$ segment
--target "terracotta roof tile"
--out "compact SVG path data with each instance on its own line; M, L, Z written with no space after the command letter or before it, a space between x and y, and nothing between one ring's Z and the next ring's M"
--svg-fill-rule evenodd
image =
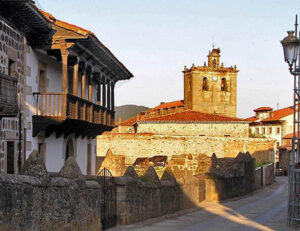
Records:
M163 103L157 106L152 109L151 109L146 112L150 112L148 113L162 109L170 108L175 107L180 107L184 106L184 100L177 100L179 101L174 101L166 103Z
M255 108L254 112L260 112L267 111L271 111L274 109L270 107L260 107L256 109Z
M57 25L73 31L80 34L85 35L94 35L94 33L81 27L71 24L55 18L54 16L49 13L44 11L40 9L39 9L41 13L51 21Z
M271 112L273 113L273 116L265 119L261 121L265 122L270 121L274 121L279 120L289 115L293 114L294 111L293 106L288 107L284 108Z
M254 122L259 119L255 117L257 116L253 116L253 117L246 118L247 121L252 122Z
M218 115L204 113L197 111L192 111L188 110L190 111L183 111L161 116L146 118L140 121L143 122L192 122L248 122L248 121L241 119L237 118Z
M286 134L286 135L281 138L283 139L292 139L293 137L293 133L288 133L290 134ZM296 132L295 136L296 134L296 139L298 136L298 132Z
M271 117L261 120L261 122L268 122L275 121L279 121L283 118L292 114L293 114L294 110L293 111L293 106L289 106L291 107L288 107L280 109L273 111L270 110L273 108L268 107L264 107L258 108L254 110L255 112L264 111L271 111ZM255 122L260 119L255 116L251 117L245 119L248 121L251 122Z
M135 116L118 124L118 126L132 126L135 122L136 124L137 119L137 116Z

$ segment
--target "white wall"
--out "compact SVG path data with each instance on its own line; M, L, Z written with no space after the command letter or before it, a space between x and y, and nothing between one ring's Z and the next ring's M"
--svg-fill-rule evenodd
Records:
M47 92L61 92L61 76L62 70L61 63L50 57L44 54L39 53L31 49L31 47L27 47L26 57L26 64L27 68L26 77L26 105L28 108L26 119L26 147L26 159L33 150L38 150L39 137L32 137L32 116L36 114L35 106L36 104L36 96L33 96L32 92L38 92L39 63L42 63L46 65ZM49 138L42 138L46 144L46 166L48 171L54 172L58 172L64 164L65 156L65 147L67 140L62 136L57 139L53 133ZM82 139L78 138L75 143L75 155L79 166L84 175L87 173L87 145L88 141L87 138ZM92 173L95 173L95 163L96 159L95 140L92 140ZM81 79L79 76L79 85L78 83L79 97L81 90ZM93 99L96 103L96 87L94 87ZM86 100L88 97L88 88L86 88Z
M46 167L49 172L59 172L62 167L64 163L64 137L62 136L58 138L56 138L55 134L52 134L51 136L45 139L46 147Z
M86 138L82 140L80 136L77 140L77 162L81 170L85 175L87 171L87 146L88 142Z

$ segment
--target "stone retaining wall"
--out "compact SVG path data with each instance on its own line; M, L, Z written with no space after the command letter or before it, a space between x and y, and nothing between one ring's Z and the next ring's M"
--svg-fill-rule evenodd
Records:
M147 219L164 215L175 212L182 209L190 208L195 206L205 198L200 196L203 189L203 179L198 178L189 174L185 176L174 176L172 171L168 168L165 170L160 180L157 174L153 167L149 167L145 174L139 177L132 166L127 168L124 176L116 178L117 188L117 217L119 225L127 225Z
M59 173L52 176L47 171L37 152L33 152L27 161L21 175L16 175L0 174L0 231L51 231L55 230L60 231L101 231L100 186L96 180L86 180L82 175L78 166L74 158L69 158L65 165Z
M125 165L132 165L138 157L151 157L159 155L163 155L169 158L175 155L180 155L184 153L193 154L197 155L201 153L210 156L215 153L218 158L229 157L236 157L239 152L249 152L253 158L255 158L257 162L263 161L272 162L274 158L274 139L244 138L236 138L226 137L222 138L218 137L183 136L173 136L146 134L134 134L106 133L97 137L97 156L105 156L110 149L114 155L121 155L125 156Z

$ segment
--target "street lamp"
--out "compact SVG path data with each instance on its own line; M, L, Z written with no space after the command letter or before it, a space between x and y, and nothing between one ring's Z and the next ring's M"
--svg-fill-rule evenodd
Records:
M294 31L288 31L288 36L284 38L281 42L282 46L283 46L284 56L285 62L287 62L289 66L289 68L292 74L296 74L298 73L293 73L293 66L294 64L297 65L297 57L298 59L300 40L294 35ZM300 71L298 70L296 69L296 71Z
M294 103L293 107L294 111L293 116L293 128L292 149L292 153L290 153L289 166L289 190L288 213L288 225L293 225L296 221L300 222L300 215L299 211L300 205L300 171L299 167L300 155L300 112L299 108L300 96L300 60L299 56L300 44L300 40L297 34L298 33L297 29L298 25L297 18L296 14L295 27L295 31L288 31L288 36L284 38L281 42L283 47L284 55L285 62L287 62L289 66L289 72L293 75L294 79Z

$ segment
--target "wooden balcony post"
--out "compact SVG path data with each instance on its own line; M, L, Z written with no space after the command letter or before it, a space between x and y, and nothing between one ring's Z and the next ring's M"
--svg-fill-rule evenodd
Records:
M101 105L101 79L100 81L97 85L97 104L100 105Z
M81 86L81 97L82 99L86 99L86 82L87 78L86 73L86 65L87 64L83 63L82 71ZM85 102L82 106L82 120L86 120L86 108L87 106Z
M91 103L93 100L93 84L92 77L89 76L88 81L88 99ZM89 108L89 116L90 122L93 122L93 104L91 104Z
M112 80L108 79L107 86L107 107L110 111L111 109L111 81Z
M79 60L80 59L76 58L73 68L73 95L78 96L78 76L79 64Z
M111 86L111 110L114 111L115 110L114 106L115 107L114 101L115 101L114 97L114 93L115 83L116 82L112 81Z
M79 58L77 57L76 56L73 68L73 94L74 96L78 96L78 83L79 67ZM76 119L80 118L79 117L79 114L78 116L79 110L79 104L78 100L76 100L75 105L75 115L72 116Z
M102 106L105 107L106 107L106 77L102 74L101 73L102 77L101 79L102 83Z
M61 50L62 62L62 92L67 93L68 91L68 57L69 53L67 49L66 48L62 48Z
M87 76L86 78L86 73L83 73L82 78L81 85L82 89L81 94L81 98L86 99L86 82Z
M67 99L66 94L68 93L68 57L69 53L67 49L67 48L63 47L65 48L61 48L62 64L62 91L65 95L63 95L62 100L62 116L67 116Z

